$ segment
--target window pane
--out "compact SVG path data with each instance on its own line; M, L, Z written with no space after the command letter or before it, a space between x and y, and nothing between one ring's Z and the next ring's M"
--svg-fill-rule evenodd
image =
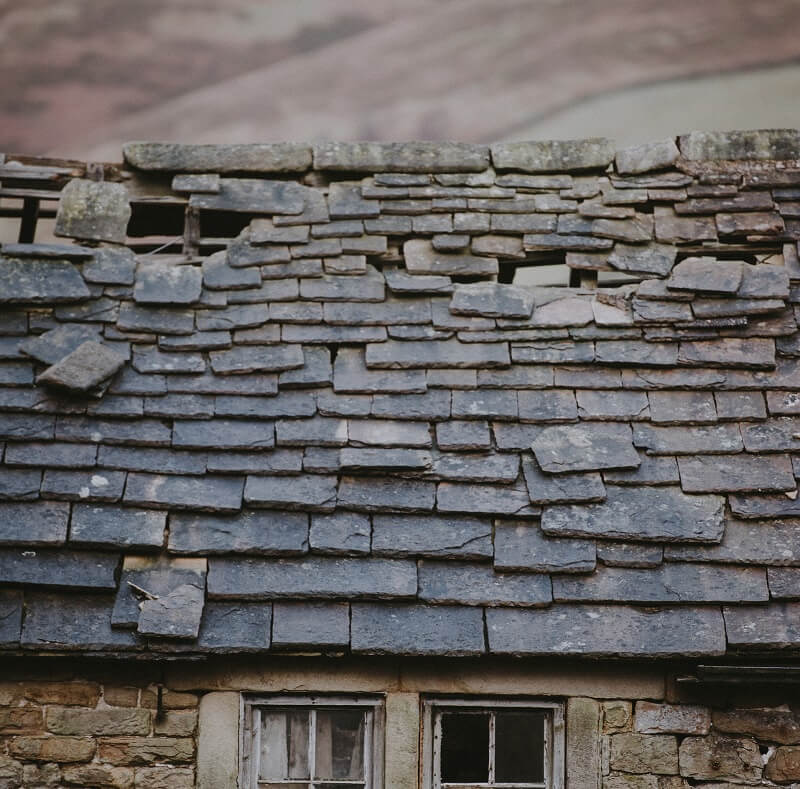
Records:
M309 779L308 760L308 712L270 712L262 709L261 718L262 722L261 743L260 778L266 780Z
M441 782L488 782L489 748L489 715L484 713L466 713L457 712L441 714L442 741L441 746Z
M365 713L353 710L318 710L317 715L316 750L316 778L339 780L359 780L364 778L364 731Z
M501 783L520 782L538 783L544 781L544 727L546 713L539 711L500 711L496 712L495 733L495 767L496 781Z

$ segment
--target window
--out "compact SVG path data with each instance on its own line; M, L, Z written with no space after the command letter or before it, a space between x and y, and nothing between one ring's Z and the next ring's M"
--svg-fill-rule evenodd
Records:
M563 789L563 706L557 703L533 701L496 701L452 699L425 701L423 726L425 730L423 762L427 789L443 789L489 787L502 787L506 789Z
M383 760L383 700L375 697L285 696L245 698L243 702L241 779L240 786L255 789L322 789L327 786L342 789L381 789Z

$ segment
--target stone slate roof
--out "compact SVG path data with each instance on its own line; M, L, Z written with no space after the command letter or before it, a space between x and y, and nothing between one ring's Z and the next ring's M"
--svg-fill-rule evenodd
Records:
M800 647L800 336L796 322L800 300L800 134L790 131L689 135L619 152L606 140L469 145L436 143L213 146L130 144L123 165L99 167L7 157L0 168L3 187L58 204L56 230L64 244L5 244L0 260L0 647L11 652L74 651L143 655L294 650L416 655L714 656ZM564 287L510 285L515 270L560 270Z

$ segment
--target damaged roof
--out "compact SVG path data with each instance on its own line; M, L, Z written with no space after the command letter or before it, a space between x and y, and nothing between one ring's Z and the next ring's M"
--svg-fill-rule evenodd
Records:
M620 151L605 139L472 145L451 143L362 143L231 145L129 144L122 165L100 165L6 156L0 166L0 197L20 200L20 241L3 245L0 258L0 647L10 652L73 651L146 655L290 650L413 655L544 655L674 657L762 653L800 647L800 334L796 323L800 301L800 133L777 131L690 134ZM51 216L61 243L35 243L36 218Z

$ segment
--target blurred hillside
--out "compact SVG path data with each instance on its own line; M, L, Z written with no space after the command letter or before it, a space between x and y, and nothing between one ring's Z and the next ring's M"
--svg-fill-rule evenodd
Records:
M198 142L297 139L459 139L467 141L607 134L625 142L702 127L800 126L800 4L795 0L411 0L396 4L386 0L139 0L0 0L0 150L117 159L121 142L130 139L178 139Z

